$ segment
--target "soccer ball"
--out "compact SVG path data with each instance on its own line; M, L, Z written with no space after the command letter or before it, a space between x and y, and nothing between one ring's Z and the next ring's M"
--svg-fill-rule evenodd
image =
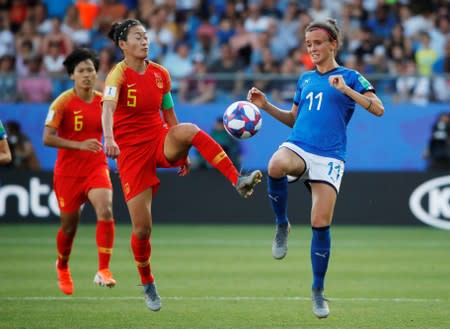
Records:
M262 118L259 109L253 104L247 101L237 101L228 106L223 116L223 123L226 131L232 136L239 139L245 139L249 138L253 136L258 132L261 127L262 123Z

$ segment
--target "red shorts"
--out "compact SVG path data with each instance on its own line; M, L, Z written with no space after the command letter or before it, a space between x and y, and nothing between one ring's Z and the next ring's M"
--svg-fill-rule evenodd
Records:
M168 132L168 128L164 128L160 134L152 141L136 145L121 147L117 163L123 192L126 201L128 201L145 190L151 187L154 195L157 191L160 184L156 171L157 168L170 168L182 166L186 159L178 160L172 163L168 161L164 155L164 144L165 138Z
M102 167L87 176L81 177L75 177L58 175L54 175L54 188L60 211L66 213L71 213L79 210L82 204L88 200L87 196L90 189L101 188L112 189L112 184L110 179L109 170L107 167Z

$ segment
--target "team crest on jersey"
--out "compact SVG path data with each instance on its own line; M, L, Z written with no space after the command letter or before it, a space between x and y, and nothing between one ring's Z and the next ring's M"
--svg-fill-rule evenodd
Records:
M155 72L154 74L156 82L156 86L161 89L163 88L163 81L161 76L160 73Z

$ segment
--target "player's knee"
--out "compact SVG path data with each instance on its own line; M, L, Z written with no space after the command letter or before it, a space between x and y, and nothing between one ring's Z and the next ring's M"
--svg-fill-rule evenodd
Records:
M186 123L184 127L185 133L185 138L191 143L194 137L200 130L200 129L197 125L190 123Z
M151 234L151 227L146 225L140 225L138 226L134 226L133 229L133 234L137 236L137 238L141 240L150 238Z
M271 159L268 165L268 175L271 177L278 178L282 177L286 175L286 173L285 169L286 165L285 161L281 158L280 157L276 157Z
M73 223L69 223L61 226L61 229L64 234L64 235L69 236L73 236L76 234L77 230L77 224Z
M113 215L111 206L107 205L103 206L102 206L97 209L96 208L97 218L99 218L105 220L111 220Z
M330 225L331 223L331 215L327 214L315 214L312 218L311 223L312 227L325 227Z
M200 129L197 125L190 123L183 123L173 127L173 134L172 136L180 143L187 144L191 144L192 141L194 137L200 130Z

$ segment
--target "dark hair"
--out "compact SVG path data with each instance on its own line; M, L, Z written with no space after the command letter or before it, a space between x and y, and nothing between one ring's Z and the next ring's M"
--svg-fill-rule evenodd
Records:
M9 61L13 64L15 64L15 57L13 55L7 54L5 54L0 57L0 63L2 63L4 61Z
M128 33L130 28L134 26L140 25L143 26L141 22L139 20L133 19L127 19L121 22L115 22L112 26L110 31L108 34L109 38L113 40L117 47L119 43L119 40L123 40L126 41L127 39Z
M329 18L328 19L321 21L314 21L309 24L305 29L305 33L319 29L322 29L326 31L329 37L330 41L334 41L333 40L337 41L338 47L338 48L341 46L342 40L340 29L338 28L336 19Z
M64 61L63 64L66 69L66 70L69 75L73 74L75 68L79 63L90 59L93 63L96 71L98 71L99 65L99 59L97 54L92 50L88 48L77 48L68 55Z
M29 39L23 39L21 43L21 47L22 46L26 47L32 50L33 48L33 44L31 40Z
M7 121L5 124L5 126L9 134L17 134L21 133L21 126L19 122L14 120L10 120L12 121Z

